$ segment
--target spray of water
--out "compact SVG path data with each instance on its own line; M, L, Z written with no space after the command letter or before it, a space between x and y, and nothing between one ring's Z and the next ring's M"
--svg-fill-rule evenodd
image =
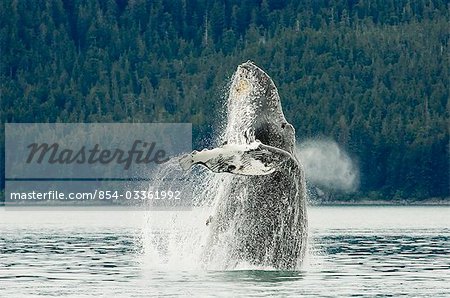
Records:
M181 174L177 156L161 166L157 172L151 174L154 178L148 188L163 189L168 186L166 181L173 181L176 176L177 186L171 185L183 193L189 193L193 195L189 198L190 208L177 208L180 206L164 206L168 208L161 208L161 202L158 202L159 206L155 206L154 202L149 201L147 205L146 221L142 231L142 261L145 267L166 270L204 270L206 266L204 259L205 248L209 239L209 228L206 223L216 209L218 204L223 197L229 195L229 185L233 179L231 174L217 175L201 167L194 167L188 172ZM239 128L235 125L232 133L226 130L226 126L222 124L218 128L219 132L215 139L208 143L213 144L221 144L227 141L227 135L233 135ZM216 267L209 264L208 269L215 269L220 268L220 261L216 261ZM223 119L227 119L226 112L216 117ZM239 111L228 111L230 113L235 113ZM222 110L227 111L227 106Z
M354 161L349 156L336 142L329 140L308 140L297 145L296 151L296 155L303 165L307 181L310 183L330 189L348 192L355 191L358 186L359 180L359 171Z
M216 187L213 182L213 175L201 168L197 168L189 173L182 173L176 157L160 167L157 172L150 174L154 177L148 189L175 189L183 193L181 201L158 201L150 200L146 202L146 218L141 237L142 247L142 263L153 270L172 270L176 271L183 270L201 270L200 257L206 242L208 233L205 223L211 212L211 208L209 203L213 201L213 192Z

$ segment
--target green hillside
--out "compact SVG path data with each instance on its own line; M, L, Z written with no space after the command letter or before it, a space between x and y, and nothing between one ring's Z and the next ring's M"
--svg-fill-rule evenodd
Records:
M207 144L221 120L226 88L231 75L239 63L251 59L268 72L278 86L287 119L295 126L298 140L321 137L335 139L357 162L362 173L358 196L377 195L392 198L418 199L449 196L449 39L449 1L439 0L360 1L228 0L169 0L165 1L121 0L62 0L10 1L0 1L0 53L1 111L2 127L4 122L193 122L196 148ZM4 140L3 126L0 137ZM0 157L4 166L4 153Z

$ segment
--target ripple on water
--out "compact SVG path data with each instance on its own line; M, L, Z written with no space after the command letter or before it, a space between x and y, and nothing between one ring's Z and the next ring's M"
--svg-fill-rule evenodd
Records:
M14 297L35 295L44 296L96 296L103 295L116 297L175 296L240 296L251 297L274 296L297 297L301 295L318 297L353 296L381 296L450 297L449 273L450 269L450 230L442 227L426 229L418 228L407 229L391 228L375 229L353 228L311 228L310 253L301 270L295 272L271 270L264 268L246 268L230 271L203 271L186 268L156 268L143 261L145 254L142 250L142 241L138 236L141 229L123 228L97 229L90 230L67 227L56 229L25 229L9 227L0 235L0 297Z

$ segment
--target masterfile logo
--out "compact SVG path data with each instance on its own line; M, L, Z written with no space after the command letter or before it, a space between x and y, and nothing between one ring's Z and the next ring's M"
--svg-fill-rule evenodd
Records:
M178 123L117 124L113 123L77 124L48 123L42 124L27 124L7 123L6 128L6 160L5 175L7 179L65 178L69 179L78 178L120 178L124 179L137 178L146 178L146 173L181 153L190 151L192 147L192 124Z
M191 203L192 190L182 181L183 175L177 161L179 154L192 151L192 126L187 123L156 123L134 124L105 123L87 124L37 123L29 124L7 123L5 127L5 205L10 206L39 206L119 205L129 205L134 206L151 203L166 208L175 206L184 208Z
M31 149L26 162L27 164L34 162L38 164L45 162L52 164L58 163L61 164L70 164L74 163L81 164L85 163L92 164L99 163L105 165L115 162L124 166L124 170L128 170L133 162L137 164L148 164L152 162L159 164L169 161L165 150L161 149L155 150L156 142L147 143L141 140L135 140L132 145L129 151L117 148L113 149L101 149L100 144L95 144L93 148L89 149L84 146L78 149L67 148L63 148L57 143L50 144L46 143L32 143L26 147Z

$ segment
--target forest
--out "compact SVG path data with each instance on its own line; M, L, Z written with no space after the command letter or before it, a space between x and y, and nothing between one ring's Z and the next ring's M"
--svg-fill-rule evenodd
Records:
M237 65L250 59L270 74L278 87L286 117L295 127L298 141L314 138L335 139L357 162L360 172L360 183L357 193L344 195L373 198L419 200L435 197L448 198L450 190L449 163L449 39L449 1L441 0L242 0L92 0L6 0L0 2L0 93L2 189L4 185L4 122L189 122L193 124L194 147L209 146L219 127L230 78Z

